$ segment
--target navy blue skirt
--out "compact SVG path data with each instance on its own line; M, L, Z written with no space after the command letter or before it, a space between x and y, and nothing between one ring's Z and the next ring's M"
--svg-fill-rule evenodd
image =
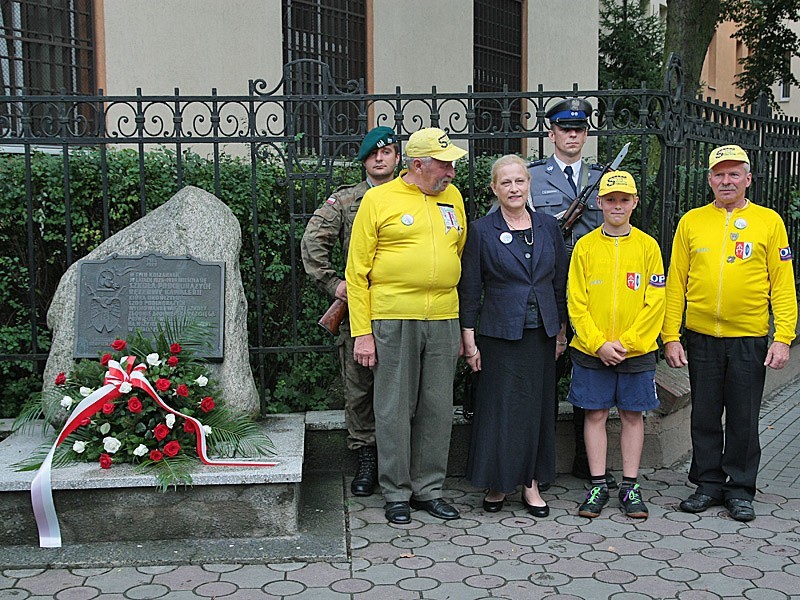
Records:
M529 485L533 478L542 483L552 483L555 478L555 411L556 393L555 370L555 339L547 336L543 327L535 329L525 329L521 340L512 341L484 336L478 336L477 344L481 352L482 369L479 378L466 476L474 486L511 494L521 485Z

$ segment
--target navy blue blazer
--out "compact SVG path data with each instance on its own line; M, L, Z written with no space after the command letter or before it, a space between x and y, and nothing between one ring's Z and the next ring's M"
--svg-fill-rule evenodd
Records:
M480 334L510 340L522 339L530 290L534 291L544 328L550 337L556 336L562 324L567 322L566 287L568 259L563 238L555 218L527 209L531 217L534 231L533 260L524 256L529 248L520 249L518 243L504 244L500 239L502 233L510 231L499 209L469 224L467 239L462 258L462 275L458 286L461 327L478 328Z

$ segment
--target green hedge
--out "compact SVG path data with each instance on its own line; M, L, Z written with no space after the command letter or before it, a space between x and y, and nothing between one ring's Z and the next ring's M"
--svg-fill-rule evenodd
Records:
M253 209L258 219L258 254L262 271L261 320L264 346L293 346L290 227L294 227L298 291L297 346L331 344L333 339L315 324L329 301L305 276L300 263L299 242L305 223L300 219L291 224L286 176L282 160L272 157L257 160L255 171L255 201L252 192L253 169L250 159L221 154L219 161L219 196L239 219L244 237L240 260L242 276L249 309L250 346L258 346L257 326L259 319L254 266ZM108 150L104 157L98 148L72 151L68 158L73 261L81 258L103 241L102 162L106 163L110 233L118 232L140 217L140 172L138 152L130 149ZM0 160L0 342L0 354L23 354L32 352L32 334L28 284L27 221L24 155L1 155ZM31 161L31 183L33 203L34 278L38 348L45 353L51 341L46 326L46 312L61 277L67 268L64 187L64 156L35 153ZM333 352L304 353L266 354L263 373L258 370L258 361L252 361L257 384L265 382L268 412L281 412L341 407L341 388ZM176 152L162 148L143 153L146 207L149 212L178 192ZM27 398L42 387L35 363L21 361L0 363L4 394L0 395L0 417L14 417ZM214 161L187 151L181 155L183 185L193 185L214 193ZM313 211L326 194L325 181L295 183L296 213ZM481 215L490 204L491 193L487 184L492 157L480 157L475 158L476 204ZM359 165L336 167L334 182L356 182L362 177ZM468 188L469 164L459 164L455 183L466 194Z

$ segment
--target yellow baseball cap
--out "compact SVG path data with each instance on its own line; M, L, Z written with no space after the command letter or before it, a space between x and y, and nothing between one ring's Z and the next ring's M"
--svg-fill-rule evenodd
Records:
M709 160L709 170L717 164L724 161L736 161L750 164L749 158L746 152L738 145L725 145L715 149L710 153Z
M414 158L419 157L431 157L445 162L458 160L466 155L466 151L454 145L450 140L446 132L437 128L425 128L417 131L411 135L406 145L406 156Z
M625 171L618 170L605 173L601 178L598 195L601 197L610 193L619 192L636 195L637 191L636 183L632 175Z

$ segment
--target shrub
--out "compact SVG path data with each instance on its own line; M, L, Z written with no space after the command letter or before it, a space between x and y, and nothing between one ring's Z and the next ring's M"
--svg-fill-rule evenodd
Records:
M36 325L38 352L48 351L51 337L46 327L46 313L60 279L68 266L67 219L69 215L72 262L81 258L105 240L104 217L107 211L108 235L113 235L141 216L140 185L144 184L147 212L161 205L178 191L178 156L171 149L159 148L144 152L141 175L137 150L88 148L71 151L68 157L41 153L31 155L32 236L33 266L28 264L28 209L26 205L25 160L23 155L0 155L0 329L0 354L27 354L32 352L32 322ZM283 160L274 155L262 156L252 166L250 159L221 153L218 166L218 197L231 209L241 224L243 239L240 267L249 309L248 324L250 347L331 346L333 339L315 324L330 302L303 273L298 246L306 223L301 215L310 214L327 195L327 164L302 164L302 178L287 181ZM335 352L294 352L287 351L254 356L251 362L257 385L263 386L264 412L279 412L340 407L342 403ZM15 417L29 396L41 389L40 366L32 361L7 361L0 364L5 393L0 401L0 417ZM180 155L182 183L216 193L214 160L188 151ZM477 214L483 214L492 203L487 181L492 157L477 157L474 184ZM361 180L361 168L351 165L332 167L334 185ZM469 165L459 163L455 182L467 198L469 186ZM69 173L69 212L65 200L64 179L65 163ZM108 204L103 204L104 164ZM31 310L29 283L33 286L34 306ZM290 208L290 188L297 202ZM256 259L262 274L257 282ZM292 314L296 299L296 327ZM260 323L263 337L257 336ZM293 265L296 276L293 288Z

